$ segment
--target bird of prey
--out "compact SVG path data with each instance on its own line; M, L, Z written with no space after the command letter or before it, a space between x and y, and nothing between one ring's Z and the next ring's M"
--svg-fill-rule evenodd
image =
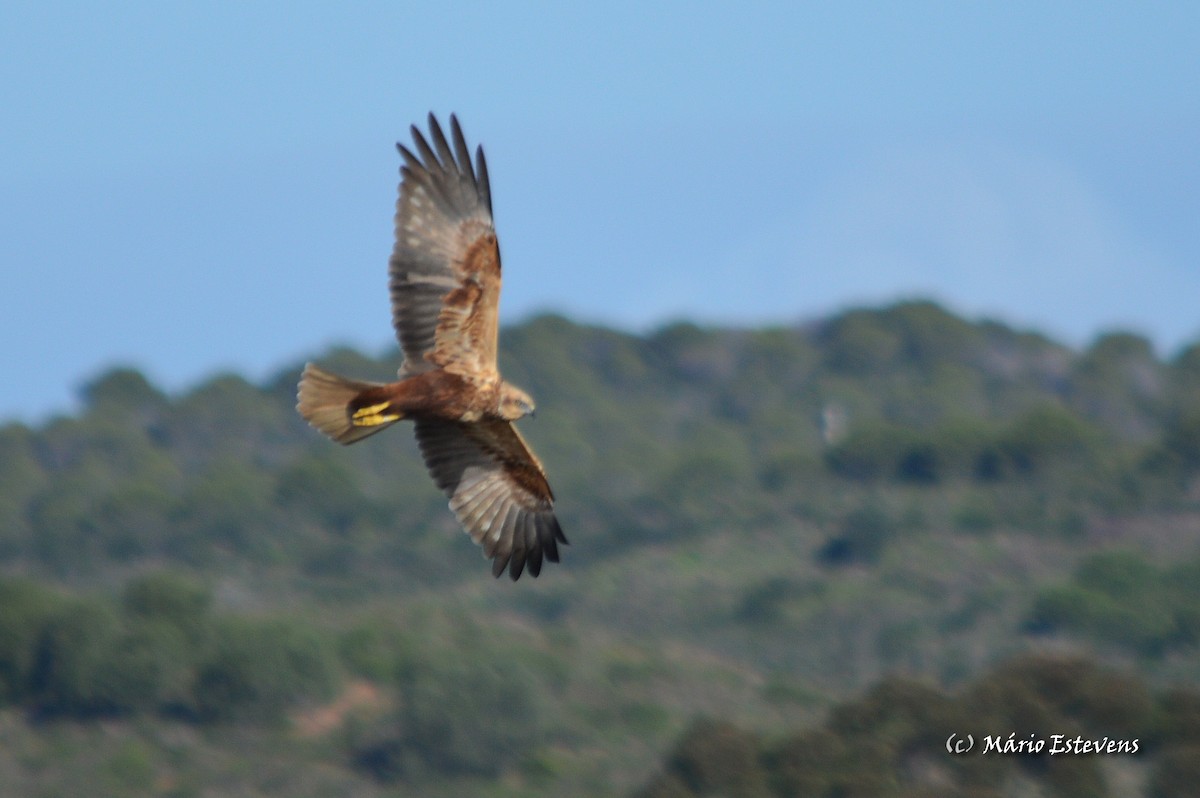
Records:
M535 410L529 394L503 380L497 368L498 304L501 286L501 260L493 221L489 177L482 147L476 148L474 164L457 118L450 116L450 140L430 113L429 141L415 125L411 128L415 151L397 143L403 161L395 221L395 243L388 267L393 324L404 358L396 382L376 383L347 379L307 363L299 384L297 410L308 423L338 443L350 445L403 419L413 420L420 450L434 482L450 497L449 506L463 527L491 561L496 578L506 570L514 581L527 569L536 578L544 560L559 561L558 543L568 543L554 514L554 498L541 464L512 423Z

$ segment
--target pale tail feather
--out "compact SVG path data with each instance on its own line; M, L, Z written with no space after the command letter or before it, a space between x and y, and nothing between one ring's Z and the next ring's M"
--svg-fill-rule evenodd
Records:
M380 387L380 383L352 380L323 370L310 363L305 366L298 388L297 410L309 424L338 443L348 445L378 432L391 425L394 421L368 426L357 426L351 423L350 403L363 391Z

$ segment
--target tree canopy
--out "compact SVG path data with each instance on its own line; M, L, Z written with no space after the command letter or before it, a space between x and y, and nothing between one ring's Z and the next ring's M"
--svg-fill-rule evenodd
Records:
M1181 795L1197 737L1190 725L1200 653L1200 343L1164 358L1140 335L1112 331L1080 351L998 323L966 321L929 302L908 302L789 327L727 330L680 322L640 336L543 315L503 331L502 370L538 400L539 416L520 425L546 466L569 539L562 568L531 585L497 585L454 524L404 428L340 449L308 429L293 410L297 363L256 384L234 374L217 375L178 395L161 391L133 367L114 368L85 382L80 412L35 425L0 425L0 738L0 781L28 794L272 794L579 795L905 795L919 771L945 775L946 795L984 795L986 763L946 763L930 731L958 711L1016 711L1089 730L1107 712L1146 736L1146 752L1113 767L1004 765L1003 778L1063 796L1074 782L1101 796L1122 778L1140 778L1144 795ZM1013 680L1063 672L1115 687L1125 709L1082 687L1068 713L1047 687L1018 694ZM314 359L337 370L385 380L399 361L391 346L383 357L337 348ZM1036 658L1068 649L1073 666Z

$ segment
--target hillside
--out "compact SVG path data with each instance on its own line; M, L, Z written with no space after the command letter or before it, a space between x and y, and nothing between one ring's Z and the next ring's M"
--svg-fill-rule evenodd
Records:
M179 396L166 396L134 369L114 369L89 381L79 416L0 427L0 778L30 794L155 795L626 795L664 773L658 759L693 738L695 717L719 718L773 757L777 741L828 722L828 712L897 677L956 696L1023 655L1066 655L1121 674L1150 696L1197 688L1200 677L1200 342L1164 360L1139 336L1113 332L1080 351L999 324L967 322L928 302L846 312L806 327L732 331L677 324L640 337L545 316L503 331L502 371L538 399L539 414L521 428L548 468L570 545L538 580L493 581L480 554L457 529L404 428L340 449L306 428L293 410L297 363L260 385L222 374ZM1100 790L1126 779L1147 790L1179 746L1200 736L1168 729L1138 763L1100 777ZM391 349L381 359L342 349L313 358L326 367L365 378L387 378L399 363ZM1013 791L1040 780L1019 771Z

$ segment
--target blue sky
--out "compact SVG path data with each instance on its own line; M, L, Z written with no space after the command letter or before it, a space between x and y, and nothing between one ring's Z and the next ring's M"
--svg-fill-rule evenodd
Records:
M0 417L37 421L72 408L80 384L115 363L137 366L167 390L182 391L221 369L258 378L340 342L381 352L390 336L385 274L399 161L392 144L429 111L458 113L469 139L487 148L506 272L502 317L511 323L543 309L639 331L679 318L743 325L787 323L902 297L931 297L970 317L991 316L1083 346L1100 331L1120 327L1145 333L1168 356L1200 333L1200 3L604 3L596 4L506 3L41 3L7 4L0 14L0 232L4 243L0 327L5 378L0 383Z

